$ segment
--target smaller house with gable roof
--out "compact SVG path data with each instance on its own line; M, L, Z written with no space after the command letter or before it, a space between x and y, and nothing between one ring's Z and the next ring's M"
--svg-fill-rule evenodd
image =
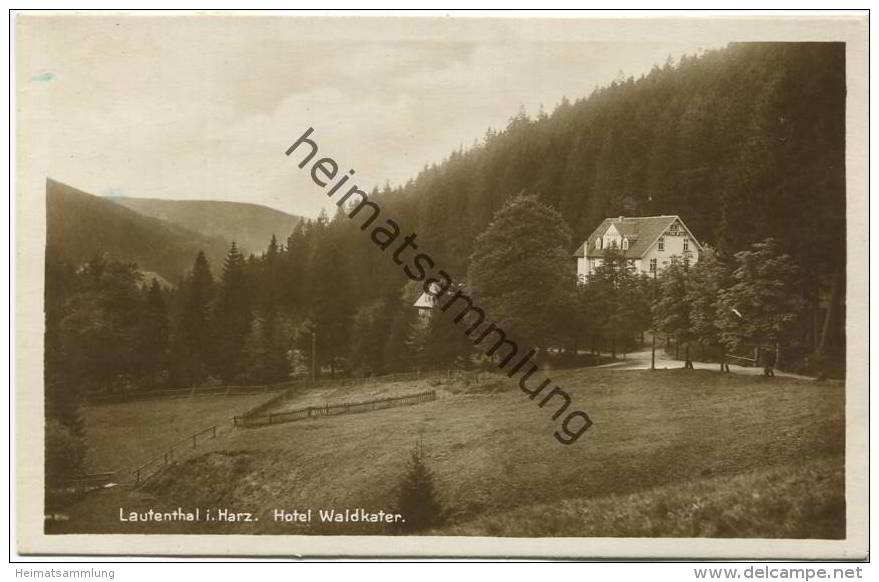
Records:
M578 279L584 282L601 265L608 249L614 248L621 252L637 273L652 274L680 261L687 261L692 265L698 261L702 247L692 233L677 215L664 216L607 218L592 232L574 254L576 258Z

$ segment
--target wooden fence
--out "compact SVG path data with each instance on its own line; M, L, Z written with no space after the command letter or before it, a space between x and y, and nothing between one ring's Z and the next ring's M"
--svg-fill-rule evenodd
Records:
M182 449L193 449L197 448L199 442L199 438L210 433L209 439L216 439L216 425L214 425L192 434L171 446L158 455L132 470L130 473L136 487L140 485L172 463Z
M114 471L110 472L97 473L84 475L78 478L63 481L58 485L62 489L66 489L87 490L102 487L110 483L117 482L120 478L124 477L125 471Z
M265 393L282 390L279 394L233 418L234 427L255 427L289 422L310 418L371 411L394 407L411 405L436 400L435 390L416 394L358 402L322 406L269 414L262 413L294 395L294 389L308 382L308 378L298 378L290 381L271 385L245 386L228 386L174 389L137 393L126 393L100 396L92 395L89 401L102 402L115 402L154 398L188 398L202 396L226 396ZM81 487L99 487L111 482L123 482L128 475L136 487L154 476L178 458L181 450L196 448L204 435L210 434L209 439L216 438L216 424L190 435L134 469L87 475L75 480L65 482L64 486ZM452 376L457 370L442 370L426 372L411 372L370 377L320 379L314 386L346 386L376 381L387 382L416 380L427 377Z
M288 411L265 414L252 414L233 417L233 424L237 427L259 427L321 417L366 412L401 406L407 406L436 400L436 393L433 389L425 392L415 394L364 401L309 407Z
M732 363L741 365L747 367L756 366L756 359L747 357L730 354L724 354L724 361Z
M134 485L139 485L166 467L178 457L182 449L196 449L199 443L204 441L204 436L210 433L209 439L216 439L216 424L190 435L166 449L162 453L133 469L121 469L116 471L88 474L75 479L65 480L58 485L62 489L69 489L86 490L99 488L112 483L121 483L130 478Z
M417 380L425 378L451 377L461 371L449 369L445 370L425 372L410 372L371 377L341 378L320 380L315 384L308 387L331 387L357 385L372 382L393 382ZM259 415L296 395L295 386L291 387L268 400L252 407L237 417L241 418Z
M753 357L740 356L732 354L724 354L724 361L729 362L747 367L756 367L763 360L759 357L763 354L768 352L776 355L777 350L776 346L770 346L762 345L754 348Z

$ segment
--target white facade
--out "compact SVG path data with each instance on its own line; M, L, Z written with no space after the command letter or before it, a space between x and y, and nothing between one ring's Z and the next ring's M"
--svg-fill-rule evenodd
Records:
M682 261L686 258L692 267L699 259L699 251L701 247L687 230L680 230L665 233L650 246L639 261L641 264L637 272L652 273L651 261L655 260L657 267L660 271L675 261Z
M661 271L674 262L687 260L691 266L698 262L701 246L678 216L662 216L660 217L638 217L609 219L599 227L581 247L576 256L578 278L582 281L587 279L602 263L601 255L609 248L619 249L625 256L638 274L651 274L654 270ZM607 222L611 223L603 228Z

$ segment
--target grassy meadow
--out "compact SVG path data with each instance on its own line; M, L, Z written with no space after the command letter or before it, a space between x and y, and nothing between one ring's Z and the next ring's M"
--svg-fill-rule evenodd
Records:
M231 415L247 409L267 399L272 395L259 394L242 396L213 396L173 399L158 399L119 403L90 405L85 416L89 448L88 464L92 472L112 471L129 468L152 457L195 432L213 425L218 425L218 434L231 429Z
M89 425L97 441L108 438L115 441L97 446L133 454L144 446L130 441L181 434L227 419L221 434L138 490L114 489L89 495L69 510L70 520L52 526L57 532L280 533L315 534L392 533L380 525L273 522L272 510L341 509L394 510L399 483L414 445L421 440L445 511L445 525L427 533L438 535L544 536L686 536L834 538L844 537L844 385L836 383L722 374L707 370L620 371L582 369L553 372L553 381L573 396L575 406L588 412L594 424L573 446L561 445L552 435L560 424L508 380L489 376L429 380L378 389L390 394L436 388L438 401L362 414L316 419L257 429L230 429L228 418L253 404L231 398L129 403L130 411L113 415L99 406L90 412ZM119 523L118 510L224 508L253 513L260 521L248 523ZM350 400L370 398L349 386ZM137 429L125 430L126 417Z

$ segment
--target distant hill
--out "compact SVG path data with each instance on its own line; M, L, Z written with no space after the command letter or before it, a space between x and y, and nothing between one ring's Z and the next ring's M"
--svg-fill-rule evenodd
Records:
M281 211L260 205L247 203L219 201L187 201L146 198L112 197L110 200L146 216L165 220L206 236L222 238L228 243L234 240L244 252L259 253L265 250L273 234L282 242L287 238L301 218Z
M199 250L204 250L215 275L219 274L227 245L224 238L207 236L167 221L141 214L105 198L98 197L50 179L47 182L47 252L74 262L82 262L98 254L107 254L118 259L137 263L142 271L155 273L175 285L183 273L191 267Z

